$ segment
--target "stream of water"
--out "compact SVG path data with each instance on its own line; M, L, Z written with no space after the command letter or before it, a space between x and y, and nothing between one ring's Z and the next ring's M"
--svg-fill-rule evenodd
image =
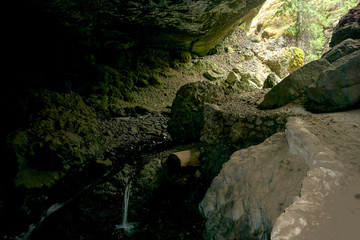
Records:
M115 228L118 229L124 229L125 233L130 234L133 228L134 228L134 224L132 223L128 223L127 219L128 217L128 210L130 197L131 189L131 180L126 186L125 188L123 204L123 213L122 224L118 225L115 225Z
M18 240L28 240L30 237L33 231L41 225L45 220L47 218L52 214L62 208L83 192L90 188L91 184L89 184L76 194L72 197L67 200L67 201L60 203L56 203L50 206L44 213L38 222L33 224L29 225L27 232L24 232L20 234L13 239ZM104 177L106 175L105 173Z

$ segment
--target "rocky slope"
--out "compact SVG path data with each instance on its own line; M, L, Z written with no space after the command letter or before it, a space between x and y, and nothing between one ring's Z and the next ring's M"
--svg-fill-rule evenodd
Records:
M359 133L359 111L316 115L312 115L299 108L301 114L288 119L285 132L276 134L269 138L259 145L235 152L223 166L219 174L213 181L203 200L200 204L200 210L206 219L205 239L232 239L236 238L255 239L316 239L336 239L340 236L355 236L359 233L356 226L360 221L353 213L359 213L357 196L358 192L356 185L360 176L359 167L358 151L359 141L356 137ZM351 223L346 226L337 223L341 215L342 220ZM344 210L342 201L346 201L349 205ZM341 131L348 134L337 136ZM292 105L289 109L295 109Z
M241 1L197 1L203 8L194 7L195 1L119 2L48 2L32 1L16 7L16 18L28 20L16 25L20 30L10 35L15 38L9 45L14 51L9 59L11 80L6 88L5 99L6 124L3 163L0 176L0 217L5 223L0 233L2 238L63 239L200 239L204 224L197 207L209 183L236 149L259 143L276 133L262 145L270 151L277 144L282 145L280 153L288 152L284 132L288 117L299 117L307 128L312 127L306 120L308 113L301 108L304 99L299 90L319 106L328 106L312 99L306 84L299 84L307 67L300 69L285 79L284 95L280 95L281 104L288 104L287 93L293 102L283 108L272 110L258 110L258 105L266 93L270 95L277 90L258 90L270 82L272 87L284 77L301 66L304 58L301 50L287 47L283 38L273 39L266 42L257 35L246 36L239 28L213 48L212 55L201 58L197 56L220 40L229 29L230 21L250 21L256 9L242 19L244 10L253 5L232 5ZM247 236L269 237L276 217L291 201L284 196L276 201L280 207L274 211L275 205L265 205L269 212L256 208L268 202L254 198L256 194L248 197L251 201L240 200L246 209L255 214L243 217L241 208L233 204L234 214L229 205L221 210L227 220L225 229L218 214L213 220L207 219L212 227L219 225L227 234L238 236L237 227ZM348 63L357 63L358 40L346 40L343 45L339 44L320 61L331 64L321 84L312 88L321 90L330 78L348 67ZM164 161L171 152L187 148L200 148L200 165L177 172L168 173ZM134 234L124 231L122 220L126 208L123 204L131 182L132 192L128 213L130 221L141 219ZM282 158L274 153L273 164L285 169L274 169L273 175L285 174L277 181L283 184L287 172L294 172ZM271 181L271 174L253 178L251 169L243 179L256 186L258 181ZM177 142L202 141L197 144L174 148L166 128L170 115L169 132ZM243 168L266 168L264 161L244 162ZM261 158L269 152L259 153L255 147L243 152L258 154ZM347 95L349 84L345 83L339 90ZM352 84L357 78L356 72L347 79ZM299 182L304 175L300 170L294 181ZM289 196L301 190L289 187ZM353 103L344 107L357 107L357 94ZM322 126L333 122L321 117ZM206 231L208 237L217 235L211 229ZM208 31L208 27L215 22L220 24ZM198 25L197 17L201 17L204 26ZM313 74L311 81L317 81L317 74ZM305 166L295 160L290 164ZM180 19L177 26L171 18ZM274 196L258 194L273 200ZM238 221L234 229L231 219ZM239 195L225 194L235 199ZM351 155L352 147L344 152ZM326 95L319 95L320 99L326 99ZM276 186L270 184L270 188L277 190ZM143 30L140 34L132 29ZM350 65L352 70L358 65ZM328 86L340 85L336 82ZM168 25L161 20L167 19ZM162 18L154 19L160 14Z
M359 73L358 68L352 66L357 64L357 29L352 36L356 40L348 39L340 43L324 55L322 59L308 64L291 74L267 93L253 100L256 106L263 107L269 103L276 113L292 111L293 116L283 115L287 121L284 134L276 134L258 145L234 153L224 165L219 174L213 181L211 186L200 205L200 210L207 221L204 235L206 239L231 239L244 237L246 239L334 239L343 238L352 239L360 233L356 226L360 223L360 218L353 213L358 213L358 190L356 186L360 178L359 165L359 110L315 115L303 109L304 102L309 110L325 112L359 107L359 91L350 91L358 87ZM204 136L211 136L213 132L225 136L233 131L226 130L230 118L234 122L241 121L241 113L228 118L228 113L237 113L234 102L229 101L225 104L208 108L205 121L216 122L216 128L204 128ZM281 163L287 162L288 166L295 165L299 159L306 170L295 179L294 168L284 169ZM245 123L236 126L236 131L242 133L252 124L246 119ZM351 23L357 17L358 7L349 11L347 17ZM293 198L286 203L281 194L285 191L289 191L288 197ZM267 175L272 172L284 170L289 172ZM321 64L325 66L312 69L312 65ZM312 95L316 90L326 88L326 90ZM340 218L342 222L348 222L346 226L338 223ZM265 165L268 170L258 173ZM286 184L294 180L289 189ZM343 206L344 201L348 204L345 210ZM230 129L234 128L236 124L230 124ZM250 104L243 111L251 109ZM257 111L251 111L255 117ZM306 78L305 82L298 77ZM271 184L278 181L275 187ZM268 111L262 114L270 115ZM335 30L334 37L338 36ZM289 155L291 160L287 161Z

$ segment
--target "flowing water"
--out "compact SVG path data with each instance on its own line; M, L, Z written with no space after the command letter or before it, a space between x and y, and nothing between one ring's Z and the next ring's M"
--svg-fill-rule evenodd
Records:
M125 188L123 204L123 213L122 224L118 225L115 225L115 228L118 229L124 229L124 230L126 234L130 234L131 233L133 228L134 228L134 224L133 223L129 223L127 222L128 212L129 203L131 188L131 180L126 186Z
M42 224L43 221L49 216L64 206L68 202L72 200L70 198L70 200L63 203L57 203L49 207L45 213L41 218L38 223L30 225L27 232L23 233L18 236L15 237L15 240L28 240L34 229L35 229Z
M29 226L27 232L24 232L14 238L16 240L28 240L30 237L33 231L40 226L44 222L46 218L66 205L70 202L76 197L86 190L92 185L90 184L88 185L72 197L66 201L61 203L56 203L50 206L42 216L40 220L36 223Z

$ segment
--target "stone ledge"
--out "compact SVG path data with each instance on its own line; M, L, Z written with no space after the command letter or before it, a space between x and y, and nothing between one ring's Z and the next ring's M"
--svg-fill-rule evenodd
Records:
M302 239L300 235L304 232L304 228L310 224L312 219L318 215L323 205L328 201L327 196L339 186L343 180L344 175L342 172L343 168L343 164L336 159L336 155L333 151L322 145L319 139L307 129L305 124L302 120L295 118L291 118L286 125L286 134L290 152L302 156L310 170L302 182L302 186L300 196L296 198L293 204L286 208L284 213L278 218L273 228L271 235L271 240L287 240Z

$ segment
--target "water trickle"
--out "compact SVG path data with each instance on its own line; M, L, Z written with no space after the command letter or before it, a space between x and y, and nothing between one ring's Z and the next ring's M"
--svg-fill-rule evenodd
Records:
M45 211L40 220L36 223L29 226L27 232L24 232L19 235L14 237L15 240L25 240L29 239L33 231L38 227L44 222L46 218L66 205L83 192L90 188L91 184L89 184L76 194L72 197L66 201L61 203L56 203L52 205ZM106 176L107 174L103 175Z
M49 207L45 213L41 218L38 223L30 225L27 232L25 232L15 237L15 240L28 240L33 231L36 227L40 226L45 219L53 213L55 212L64 206L68 202L72 200L73 199L71 199L66 202L62 203L56 203Z
M123 205L123 213L122 224L118 225L115 225L115 228L118 229L124 229L124 230L126 234L130 234L133 228L134 228L134 224L133 223L129 223L127 222L128 212L129 201L130 197L131 187L131 182L130 182L126 185L125 189Z

